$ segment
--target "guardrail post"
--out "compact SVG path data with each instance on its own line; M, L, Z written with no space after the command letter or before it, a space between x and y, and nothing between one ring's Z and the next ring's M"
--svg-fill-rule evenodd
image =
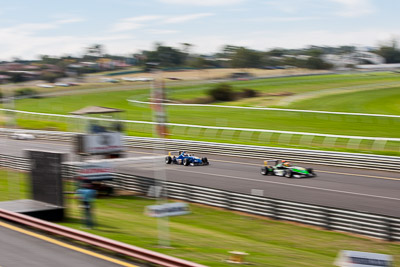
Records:
M271 208L272 218L276 220L279 220L279 214L278 203L273 200L269 200L269 201Z
M324 228L328 230L331 230L332 229L331 224L331 217L332 215L329 209L325 208L322 208L322 212L324 215L325 216L324 221Z
M388 241L392 241L394 240L393 235L392 226L390 218L385 218L384 217L383 222L385 226L386 237L384 238Z
M187 186L185 187L186 189L186 193L185 195L186 201L191 202L192 202L192 187Z
M158 183L157 179L150 179L142 177L139 178L141 179L138 179L140 183L139 187L141 192L139 193L146 195L148 191L148 190L151 186L155 186L159 185L159 181ZM161 186L160 192L161 196L165 190L166 183L165 185Z
M233 209L232 196L231 196L229 191L228 191L224 193L223 194L225 199L225 203L226 209L231 210Z

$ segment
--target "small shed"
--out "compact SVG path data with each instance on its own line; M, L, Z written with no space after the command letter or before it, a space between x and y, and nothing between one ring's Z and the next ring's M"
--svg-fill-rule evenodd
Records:
M123 132L123 127L120 121L120 117L115 115L120 113L125 111L124 110L115 108L104 107L100 106L88 106L80 109L69 113L73 115L87 116L89 125L85 125L86 131L92 133L107 132L105 131ZM103 119L104 115L109 115L111 120ZM99 117L89 117L91 115L103 115Z
M99 114L103 114L114 113L123 112L124 110L113 108L104 107L100 106L88 106L81 109L71 112L70 113L70 114L77 115L82 115Z

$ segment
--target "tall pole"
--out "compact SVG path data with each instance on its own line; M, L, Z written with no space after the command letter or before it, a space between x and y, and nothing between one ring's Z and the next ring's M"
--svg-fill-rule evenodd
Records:
M160 147L154 147L153 151L155 155L165 155L165 145L163 141L167 134L166 123L166 115L164 103L165 99L165 89L162 78L161 71L157 69L157 65L153 64L152 65L153 80L151 88L151 107L153 111L153 122L155 122L153 129L153 136L161 138L161 143ZM167 203L166 173L164 164L160 164L155 158L154 162L156 195L158 206ZM169 226L169 218L167 216L157 218L158 232L158 245L161 247L170 247ZM157 195L157 188L161 191Z

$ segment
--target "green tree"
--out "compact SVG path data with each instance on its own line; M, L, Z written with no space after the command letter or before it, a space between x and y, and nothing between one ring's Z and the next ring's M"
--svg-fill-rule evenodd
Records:
M196 58L192 58L188 61L188 65L191 67L197 68L200 69L205 68L211 65L210 64L205 58L201 57L194 57Z
M309 58L306 61L304 66L307 68L312 69L328 69L332 68L332 65L322 60L320 57L313 56Z
M10 81L14 83L22 82L26 80L26 79L23 73L17 72L9 72L7 75L11 76Z
M54 65L60 62L61 61L63 61L59 58L53 57L46 55L41 55L40 57L42 65L43 64L52 64Z
M248 49L243 47L240 47L232 54L231 59L231 66L235 68L246 68L251 67L256 68L261 66L262 53L257 51Z
M282 57L285 53L286 50L284 49L276 48L274 49L273 49L267 52L267 55L274 57Z
M91 46L89 46L86 50L86 55L94 57L102 57L104 53L104 49L103 45L99 44L95 44Z
M146 57L147 58L146 62L155 62L160 63L160 66L165 67L169 67L178 66L184 63L185 58L185 54L180 51L177 49L157 43L154 51L144 51L143 53Z
M397 42L394 40L392 40L390 44L380 46L378 50L376 50L376 53L384 58L385 58L386 63L399 63L400 61L400 51L398 48Z
M48 81L46 82L52 83L56 82L57 79L63 77L63 74L59 73L48 72L44 72L42 73L40 78L43 80Z

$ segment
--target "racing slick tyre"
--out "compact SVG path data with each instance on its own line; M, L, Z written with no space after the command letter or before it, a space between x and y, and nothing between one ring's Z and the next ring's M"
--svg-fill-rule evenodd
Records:
M317 176L314 172L312 168L308 168L306 169L311 175L311 177L313 177Z
M262 167L261 170L261 174L264 175L268 175L269 173L269 169L266 167Z
M183 165L185 166L189 166L190 164L190 162L188 158L184 158L186 159L183 159Z
M203 165L209 165L209 163L207 157L203 157L202 160Z
M168 155L165 159L165 163L167 164L171 164L172 160L173 159L169 156Z
M291 170L287 169L289 170L286 170L284 176L287 178L292 178L293 174Z

